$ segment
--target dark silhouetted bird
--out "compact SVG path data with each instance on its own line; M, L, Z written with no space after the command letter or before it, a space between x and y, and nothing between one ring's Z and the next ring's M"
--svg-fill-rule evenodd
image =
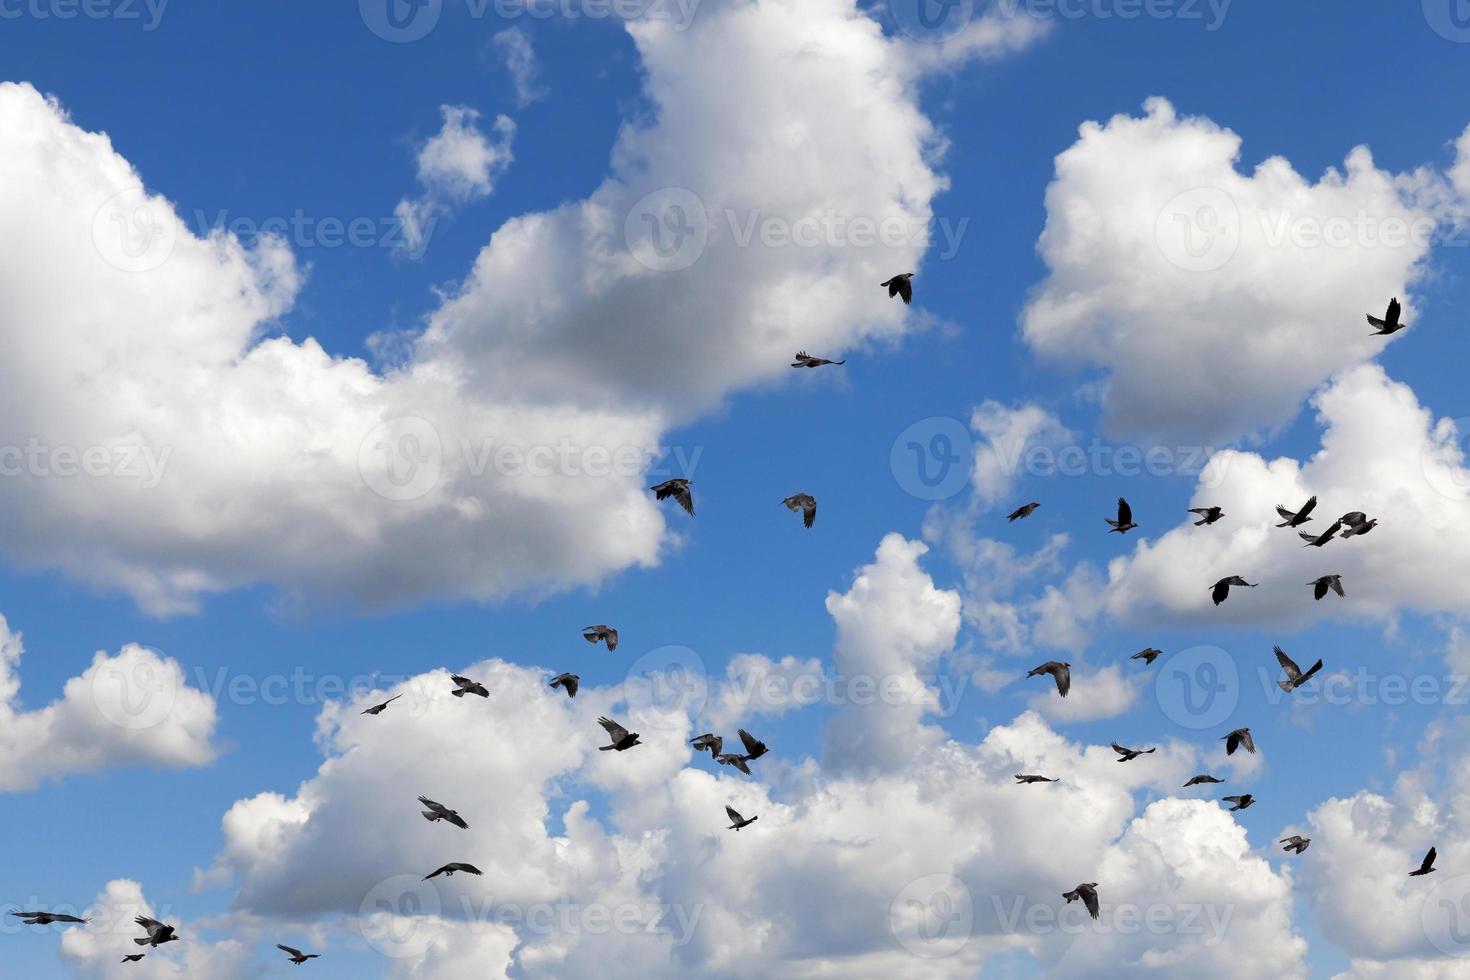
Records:
M600 641L605 642L609 651L615 651L619 642L617 630L607 625L600 624L583 628L583 638L594 645Z
M1406 324L1401 323L1402 306L1396 297L1390 301L1384 318L1380 319L1369 314L1366 319L1376 329L1371 336L1386 336L1395 333L1404 328Z
M1346 597L1341 581L1341 575L1334 574L1323 576L1308 584L1314 588L1314 598L1319 601L1326 596L1329 590L1336 592L1341 597Z
M1156 648L1147 648L1131 656L1130 660L1144 660L1146 664L1151 665L1158 657L1162 655L1162 651Z
M718 757L721 753L723 742L723 737L711 733L706 733L695 738L689 743L698 751L708 749L712 757Z
M768 752L766 744L757 739L746 730L740 728L738 735L746 750L746 758L750 760L758 759Z
M1299 532L1302 539L1308 546L1320 548L1334 538L1342 527L1342 521L1336 521L1319 535L1312 532Z
M172 941L176 941L180 938L175 934L174 927L142 915L135 917L136 924L143 928L148 934L147 938L134 939L135 945L156 947Z
M442 866L423 878L424 881L440 876L451 877L457 873L464 873L478 876L484 873L472 864L460 862L453 862Z
M727 805L725 809L732 822L731 826L726 828L738 831L743 828L752 824L758 820L758 816L753 816L747 819L743 817L731 807Z
M747 764L748 757L737 754L720 754L714 756L716 762L722 765L729 765L748 775L752 774Z
M1019 784L1030 784L1056 782L1060 780L1046 777L1039 775L1031 775L1015 774L1015 778Z
M367 715L376 715L380 714L394 701L403 696L401 695L395 695L386 701L363 710L360 714Z
M598 722L605 729L612 743L598 748L602 751L614 751L622 752L640 743L638 733L631 733L625 728L608 717L599 717Z
M1351 537L1364 535L1368 533L1378 526L1379 520L1375 519L1364 521L1348 528L1341 533L1344 539Z
M457 812L424 796L419 796L418 801L427 808L422 814L430 822L444 821L463 829L468 829L468 825Z
M484 698L488 698L488 691L481 683L459 675L452 675L451 680L457 685L457 689L451 692L453 696L461 698L467 694L474 694Z
M1295 528L1313 519L1309 516L1317 505L1318 500L1317 496L1311 496L1299 511L1293 512L1280 505L1276 507L1277 513L1282 517L1284 522L1275 526L1283 528Z
M1344 515L1340 519L1340 523L1347 527L1354 527L1367 521L1367 516L1364 512L1354 511Z
M1117 505L1117 519L1104 519L1112 529L1109 533L1124 533L1139 526L1133 522L1133 516L1131 508L1126 499L1119 497Z
M1223 801L1235 804L1229 808L1229 812L1234 812L1245 809L1252 805L1255 801L1251 794L1245 794L1237 796L1230 796L1222 797Z
M814 497L804 493L790 496L781 502L793 512L801 510L803 514L803 523L808 529L813 526L816 514L817 503Z
M1306 838L1299 835L1293 835L1278 841L1284 845L1283 851L1293 851L1299 855L1307 849L1311 842L1310 838Z
M1202 784L1214 784L1223 783L1224 780L1205 774L1201 774L1193 777L1184 784L1184 788Z
M137 953L139 954L128 954L123 956L120 962L126 963L129 962L138 962L145 958L146 954Z
M1073 891L1062 893L1068 905L1075 900L1081 900L1093 919L1098 919L1100 913L1096 882L1079 884Z
M1256 750L1249 728L1239 728L1222 737L1226 744L1227 755L1233 755L1237 748L1242 746L1250 753L1254 754Z
M1274 649L1277 658L1288 679L1276 682L1281 689L1289 693L1307 683L1323 666L1323 662L1320 658L1310 669L1303 673L1298 665L1277 645Z
M1070 688L1070 663L1051 661L1039 666L1029 671L1027 677L1036 676L1042 674L1050 674L1054 679L1058 692L1062 697L1066 697Z
M1120 756L1116 761L1121 762L1128 762L1144 754L1149 754L1155 752L1156 748L1151 748L1144 750L1134 750L1126 747L1115 742L1110 745Z
M1410 876L1421 876L1429 874L1436 870L1433 866L1437 853L1435 848L1431 847L1426 854L1421 865L1417 870L1410 872Z
M895 276L879 285L880 287L888 289L888 295L890 299L896 296L901 296L905 304L911 303L913 294L912 283L913 273L905 273Z
M26 924L44 926L56 923L88 923L90 919L67 914L58 913L27 911L16 911L9 914L22 919Z
M809 368L814 369L822 366L833 365L845 365L845 360L838 361L811 356L804 351L795 354L795 359L791 366L793 368Z
M1201 508L1192 508L1188 511L1197 515L1202 519L1195 522L1194 526L1201 526L1213 524L1221 519L1224 515L1223 510L1217 506Z
M300 965L311 959L319 958L319 954L305 954L299 950L282 944L277 944L277 948L287 953L290 961L296 965Z
M1040 505L1039 502L1030 502L1012 512L1007 518L1008 522L1014 522L1028 517L1038 509Z
M1230 576L1219 581L1211 587L1212 598L1215 605L1219 606L1228 598L1231 588L1236 586L1253 588L1257 586L1249 583L1239 576Z
M690 480L681 478L669 480L650 488L655 494L656 499L661 501L673 497L691 516L695 513Z
M562 673L556 677L550 682L549 686L554 689L560 687L564 689L570 698L575 698L579 687L580 680L579 675L568 673Z

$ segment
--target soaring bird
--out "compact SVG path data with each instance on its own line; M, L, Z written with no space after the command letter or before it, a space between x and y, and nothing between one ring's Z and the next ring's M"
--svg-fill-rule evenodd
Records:
M604 641L609 652L615 651L619 642L617 629L606 625L601 624L583 628L583 638L594 645L600 641Z
M669 480L649 488L654 492L656 499L661 501L673 497L691 516L695 514L690 480L681 478Z
M1100 913L1096 882L1079 884L1073 891L1062 893L1068 905L1075 900L1081 900L1093 919L1098 919Z
M1148 648L1138 652L1130 657L1131 660L1144 660L1146 664L1151 665L1158 657L1162 655L1162 651L1156 648Z
M1228 598L1231 588L1235 586L1255 588L1255 584L1246 582L1243 578L1237 575L1222 579L1211 587L1212 598L1215 605L1219 606Z
M147 938L140 938L134 939L135 945L156 947L169 942L178 940L174 927L142 915L135 917L135 922L148 933Z
M1036 676L1042 674L1050 674L1054 679L1058 692L1062 697L1066 697L1070 688L1070 663L1051 661L1039 666L1029 671L1027 677Z
M1121 762L1128 762L1142 755L1155 752L1157 748L1151 748L1144 750L1134 750L1126 747L1115 742L1110 745L1120 756L1116 761Z
M793 368L809 368L813 369L828 365L845 365L845 360L838 361L811 356L804 351L800 351L795 355L795 359L791 366Z
M1341 516L1340 521L1344 526L1353 527L1363 523L1367 521L1367 516L1364 512L1358 511L1353 511Z
M579 687L579 675L568 673L562 673L556 677L550 682L549 686L554 689L560 687L564 689L570 698L575 698Z
M1029 517L1033 513L1039 508L1040 502L1030 502L1013 511L1007 518L1008 522L1012 522Z
M815 498L808 494L800 493L784 499L782 503L790 510L794 512L800 509L803 513L803 523L806 528L812 528L815 519L817 504Z
M1323 576L1308 584L1314 588L1314 598L1319 601L1324 598L1329 590L1336 592L1341 597L1346 597L1341 581L1341 575L1337 574Z
M1235 804L1229 808L1229 812L1236 812L1247 808L1255 802L1252 794L1245 794L1237 796L1230 796L1222 797L1223 801Z
M1015 778L1019 784L1027 784L1056 782L1060 779L1046 777L1039 775L1031 775L1015 774Z
M421 814L430 822L444 821L463 829L468 829L468 825L456 811L449 808L424 796L419 796L418 801L427 808Z
M731 826L726 828L738 831L743 828L752 824L758 819L758 816L753 816L749 818L745 818L731 807L728 804L725 809L732 822Z
M1299 532L1301 538L1306 542L1306 546L1316 547L1320 548L1333 539L1342 528L1341 520L1335 522L1319 535L1312 532Z
M304 954L299 950L281 944L277 944L277 948L287 953L290 961L296 965L300 965L314 958L319 958L319 954Z
M1223 510L1217 506L1197 508L1190 508L1188 512L1198 515L1201 519L1196 521L1194 526L1201 526L1213 524L1221 519L1224 515Z
M90 919L77 917L72 915L59 913L24 911L16 911L9 914L22 919L26 924L44 926L54 923L89 923Z
M1303 685L1322 669L1323 661L1319 658L1310 669L1303 673L1299 666L1277 645L1274 649L1278 660L1288 679L1276 682L1283 691L1290 693Z
M737 734L746 750L745 757L750 760L758 759L768 752L766 744L757 739L746 730L740 729Z
M359 713L365 715L376 715L380 714L394 701L403 696L400 694L390 698L386 701L368 708Z
M1249 728L1239 728L1222 737L1226 744L1227 755L1233 755L1237 748L1242 746L1250 753L1254 754L1256 750Z
M640 737L638 733L632 733L612 719L605 717L600 717L598 721L608 734L611 740L611 744L599 747L600 751L625 751L639 743Z
M905 304L911 303L913 294L912 283L913 273L906 273L895 276L880 284L880 288L887 288L890 300L896 296L901 296Z
M1310 838L1303 837L1299 835L1292 835L1287 838L1282 839L1278 842L1284 844L1283 851L1293 851L1299 855L1307 849L1311 842Z
M752 775L747 764L748 760L747 756L736 754L719 754L714 756L716 762L722 765L729 765L737 769L747 775Z
M437 869L422 879L427 880L440 876L451 877L456 873L464 873L478 876L484 873L472 864L460 862L451 862Z
M145 958L146 954L137 953L139 954L127 954L123 956L120 962L126 963L127 962L138 962Z
M1184 784L1184 788L1202 784L1214 784L1223 783L1224 780L1205 774L1201 774L1193 777Z
M690 743L698 751L708 749L712 757L718 758L722 750L723 740L721 736L711 733L707 733L694 738Z
M1313 519L1309 516L1316 506L1319 498L1312 495L1299 511L1293 512L1280 505L1276 506L1277 513L1282 517L1284 522L1275 526L1285 528L1295 528Z
M1395 297L1391 299L1384 318L1380 319L1369 314L1366 319L1375 329L1371 336L1386 336L1397 332L1407 326L1400 321L1402 310L1399 300Z
M1421 876L1429 874L1436 870L1433 866L1437 853L1435 848L1431 847L1426 854L1421 865L1417 870L1410 872L1410 876Z
M484 698L488 698L488 690L480 683L465 677L453 674L450 679L457 685L457 689L451 692L453 696L461 698L467 694L474 694Z
M1117 519L1105 519L1106 523L1110 525L1112 529L1109 533L1124 533L1139 526L1133 522L1133 516L1131 508L1125 498L1118 498Z
M1376 518L1353 525L1342 532L1342 536L1344 539L1369 533L1372 530L1378 526L1378 521Z

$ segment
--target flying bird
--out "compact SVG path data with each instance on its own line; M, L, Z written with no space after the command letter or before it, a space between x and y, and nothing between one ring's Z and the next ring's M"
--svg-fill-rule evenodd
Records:
M1112 529L1109 533L1124 533L1139 526L1133 522L1133 516L1131 508L1126 499L1120 497L1118 500L1116 520L1112 519L1105 519L1106 523L1110 525Z
M1120 762L1128 762L1142 755L1155 752L1157 748L1151 748L1144 750L1134 750L1126 747L1115 742L1110 745L1116 753L1121 757L1115 761Z
M1310 838L1306 838L1299 835L1293 835L1280 841L1284 846L1283 851L1293 851L1299 855L1305 851L1311 842Z
M803 523L806 528L811 528L815 520L817 504L815 498L806 493L800 493L787 498L781 502L791 511L801 510L803 514Z
M424 796L419 796L418 801L427 808L421 814L430 822L444 821L463 829L468 829L468 825L456 811L449 808Z
M54 923L88 923L90 919L59 913L24 911L13 911L10 915L23 919L26 924L44 926Z
M1158 657L1162 655L1162 651L1156 648L1147 648L1131 656L1130 659L1135 660L1144 660L1147 665L1151 665Z
M169 942L178 940L174 927L142 915L135 917L136 924L143 928L148 934L147 938L134 938L135 945L156 947Z
M698 751L708 749L712 757L718 758L722 751L723 740L721 736L710 733L706 733L695 738L690 743Z
M1062 893L1068 905L1075 900L1081 900L1093 919L1099 919L1099 904L1097 892L1097 882L1079 884L1073 891Z
M1246 809L1255 802L1252 794L1244 794L1237 796L1227 796L1222 798L1225 802L1229 802L1235 805L1229 808L1229 812L1235 812Z
M1407 326L1400 321L1402 310L1399 300L1395 297L1391 299L1384 318L1380 319L1369 314L1366 319L1376 329L1370 336L1387 336L1397 332Z
M611 740L611 744L599 747L600 751L624 751L639 743L640 737L638 733L632 733L612 719L605 717L600 717L598 721L608 734Z
M845 365L845 360L838 361L811 356L804 351L800 351L795 355L795 359L791 366L793 368L809 368L813 369L828 365Z
M299 950L281 944L277 944L277 948L287 953L290 961L296 965L300 965L311 959L318 958L320 954L304 954Z
M453 674L450 679L457 685L457 689L451 692L453 696L461 698L467 694L475 694L483 698L488 698L488 690L481 684L468 678Z
M1437 853L1435 848L1432 846L1426 854L1420 867L1416 870L1409 873L1410 876L1421 876L1429 874L1436 870L1433 866Z
M1249 728L1239 728L1222 737L1226 744L1227 755L1233 755L1237 748L1242 746L1250 753L1254 754L1256 750Z
M880 288L887 288L890 300L896 296L901 296L905 304L911 303L913 294L912 283L913 273L906 273L895 276L880 284Z
M1237 575L1220 580L1211 587L1212 598L1215 605L1219 606L1228 598L1231 588L1236 586L1253 588L1257 586L1247 582L1241 577Z
M738 735L746 750L745 757L750 760L758 759L768 752L766 744L757 739L746 730L740 728Z
M758 820L758 816L753 816L749 818L745 818L731 807L727 805L725 809L732 822L731 826L726 828L738 831Z
M1275 526L1283 528L1295 528L1313 519L1309 516L1316 506L1319 498L1312 495L1299 511L1293 512L1280 505L1276 507L1277 512L1283 519L1284 523Z
M1369 533L1372 530L1378 526L1377 518L1356 524L1350 527L1341 534L1344 539Z
M1367 515L1363 512L1355 511L1344 514L1340 521L1343 525L1350 527L1356 526L1367 521Z
M1301 538L1306 542L1306 546L1316 547L1320 548L1334 538L1342 527L1341 520L1335 522L1319 535L1312 532L1299 532Z
M1214 784L1223 783L1224 780L1205 774L1201 774L1193 777L1184 784L1184 788L1202 784Z
M1042 674L1050 674L1054 679L1058 692L1062 697L1066 697L1070 688L1070 663L1051 661L1039 666L1029 671L1027 677L1036 676Z
M129 962L137 962L145 958L146 954L137 953L139 954L127 954L123 956L120 962L126 963Z
M471 864L460 862L453 862L442 866L426 876L423 880L428 880L440 876L450 877L459 872L478 876L484 874L481 870Z
M549 686L554 689L560 687L565 690L569 698L575 698L578 690L580 680L579 675L568 673L562 673L556 677L550 682Z
M1045 777L1040 775L1031 775L1015 774L1015 778L1019 784L1028 784L1055 782L1059 781L1059 779Z
M1329 590L1336 592L1341 597L1346 597L1341 581L1341 575L1337 574L1323 576L1308 584L1314 588L1314 598L1319 601L1326 596Z
M737 769L747 775L752 775L747 763L749 757L736 754L720 754L714 756L716 762L722 765L729 765Z
M1298 666L1280 647L1276 645L1275 652L1277 659L1287 676L1287 680L1277 681L1278 685L1283 691L1290 693L1303 685L1322 669L1323 661L1319 658L1310 669L1303 673Z
M583 638L594 645L601 641L605 641L607 648L609 652L615 651L618 644L618 631L610 626L600 624L583 628Z
M1012 512L1007 518L1008 522L1014 522L1018 520L1027 518L1039 508L1040 502L1030 502Z
M381 703L368 708L359 713L365 715L376 715L380 714L394 701L403 696L401 695L396 695Z
M1217 506L1197 508L1190 508L1188 512L1198 515L1201 519L1195 522L1194 526L1201 526L1210 525L1220 520L1224 515L1223 510Z
M654 492L656 499L661 501L673 497L691 516L695 514L691 488L691 481L687 479L673 479L649 488Z

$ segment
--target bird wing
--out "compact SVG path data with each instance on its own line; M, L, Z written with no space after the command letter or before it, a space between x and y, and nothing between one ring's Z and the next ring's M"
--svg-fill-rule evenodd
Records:
M573 675L567 675L564 680L564 686L567 692L570 697L575 697L579 688L579 678Z
M695 514L692 492L687 485L679 489L674 495L677 501L691 516Z
M1288 678L1294 681L1302 675L1299 667L1279 646L1275 646L1275 653L1278 660Z
M1126 754L1132 751L1116 742L1111 743L1111 748L1116 752L1120 754Z
M1339 576L1335 576L1329 580L1328 585L1341 597L1345 597L1345 592Z
M896 287L906 305L912 302L912 282L907 278L899 278L896 282Z
M605 717L600 717L598 720L600 725L605 729L614 742L621 740L628 736L628 730L612 719Z
M734 822L738 823L743 821L743 817L731 807L727 805L725 808L728 816Z
M1399 322L1402 310L1401 304L1397 298L1393 298L1388 306L1386 319L1390 324Z
M1068 694L1070 687L1070 669L1063 667L1054 668L1052 672L1060 695L1064 697Z
M1302 508L1295 516L1299 519L1304 518L1312 512L1316 507L1318 503L1318 497L1314 495L1307 500Z
M1240 740L1249 753L1254 753L1256 750L1251 733L1248 730L1241 733Z
M740 728L738 735L748 753L753 754L764 748L763 744L746 730Z
M1089 888L1081 891L1081 897L1092 918L1097 919L1099 915L1099 901L1095 889Z
M1126 499L1120 497L1118 500L1118 522L1125 525L1132 523L1132 513L1131 508Z
M301 951L297 949L281 944L277 944L277 948L285 952L294 957L299 957L303 955Z
M463 686L469 686L474 684L475 682L465 677L458 675L452 675L451 680L457 684Z
M817 510L817 504L815 498L807 495L802 502L804 521L805 527L809 528L813 526Z
M1427 853L1421 866L1421 870L1427 870L1431 868L1436 858L1437 852L1435 847L1431 847Z

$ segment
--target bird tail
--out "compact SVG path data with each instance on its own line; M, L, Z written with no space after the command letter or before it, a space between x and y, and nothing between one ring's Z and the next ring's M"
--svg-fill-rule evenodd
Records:
M601 751L610 751L614 749L614 746L602 746L598 748Z

